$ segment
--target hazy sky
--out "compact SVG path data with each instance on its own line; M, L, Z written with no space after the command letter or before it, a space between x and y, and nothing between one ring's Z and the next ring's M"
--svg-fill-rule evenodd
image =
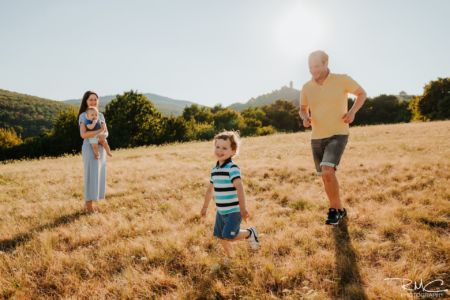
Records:
M359 82L372 97L384 93L397 93L402 90L412 94L421 94L425 83L438 77L450 77L450 0L314 0L309 1L271 0L138 0L76 0L42 0L38 1L0 0L0 88L58 100L80 98L86 89L92 89L103 95L116 94L132 89L210 105L221 103L226 105L278 89L292 80L297 89L310 77L307 66L307 54L312 50L323 49L330 54L330 69L337 73L347 73Z

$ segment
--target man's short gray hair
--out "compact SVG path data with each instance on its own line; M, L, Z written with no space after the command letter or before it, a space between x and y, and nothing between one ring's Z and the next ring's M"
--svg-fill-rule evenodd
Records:
M312 52L309 56L309 60L311 60L313 58L320 58L320 59L324 65L328 64L328 56L325 52L321 50L319 50Z

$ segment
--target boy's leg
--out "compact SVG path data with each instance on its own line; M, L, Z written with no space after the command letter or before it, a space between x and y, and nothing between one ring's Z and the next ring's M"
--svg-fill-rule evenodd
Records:
M251 232L247 229L243 230L240 230L239 233L232 241L236 241L246 239L250 236Z
M231 241L232 243L232 241L224 239L220 239L220 243L221 243L224 249L225 255L229 258L233 257L233 251Z

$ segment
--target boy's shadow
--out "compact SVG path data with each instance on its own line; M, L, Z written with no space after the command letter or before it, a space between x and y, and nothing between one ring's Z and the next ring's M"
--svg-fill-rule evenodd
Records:
M35 234L47 229L51 229L66 224L73 222L86 213L83 211L79 211L74 213L66 215L61 216L56 219L51 223L45 224L32 229L28 232L19 234L10 239L0 240L0 251L7 252L11 252L15 250L19 245L23 244L32 239Z
M364 289L357 262L357 257L354 249L351 243L351 240L348 232L347 219L344 219L339 225L333 228L333 232L335 247L335 251L336 269L338 278L337 285L338 295L344 299L368 299Z

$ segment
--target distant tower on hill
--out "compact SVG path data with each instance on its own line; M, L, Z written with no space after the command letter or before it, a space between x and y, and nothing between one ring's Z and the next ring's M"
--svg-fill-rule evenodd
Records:
M290 81L289 84L289 86L292 90L293 88L293 81Z

